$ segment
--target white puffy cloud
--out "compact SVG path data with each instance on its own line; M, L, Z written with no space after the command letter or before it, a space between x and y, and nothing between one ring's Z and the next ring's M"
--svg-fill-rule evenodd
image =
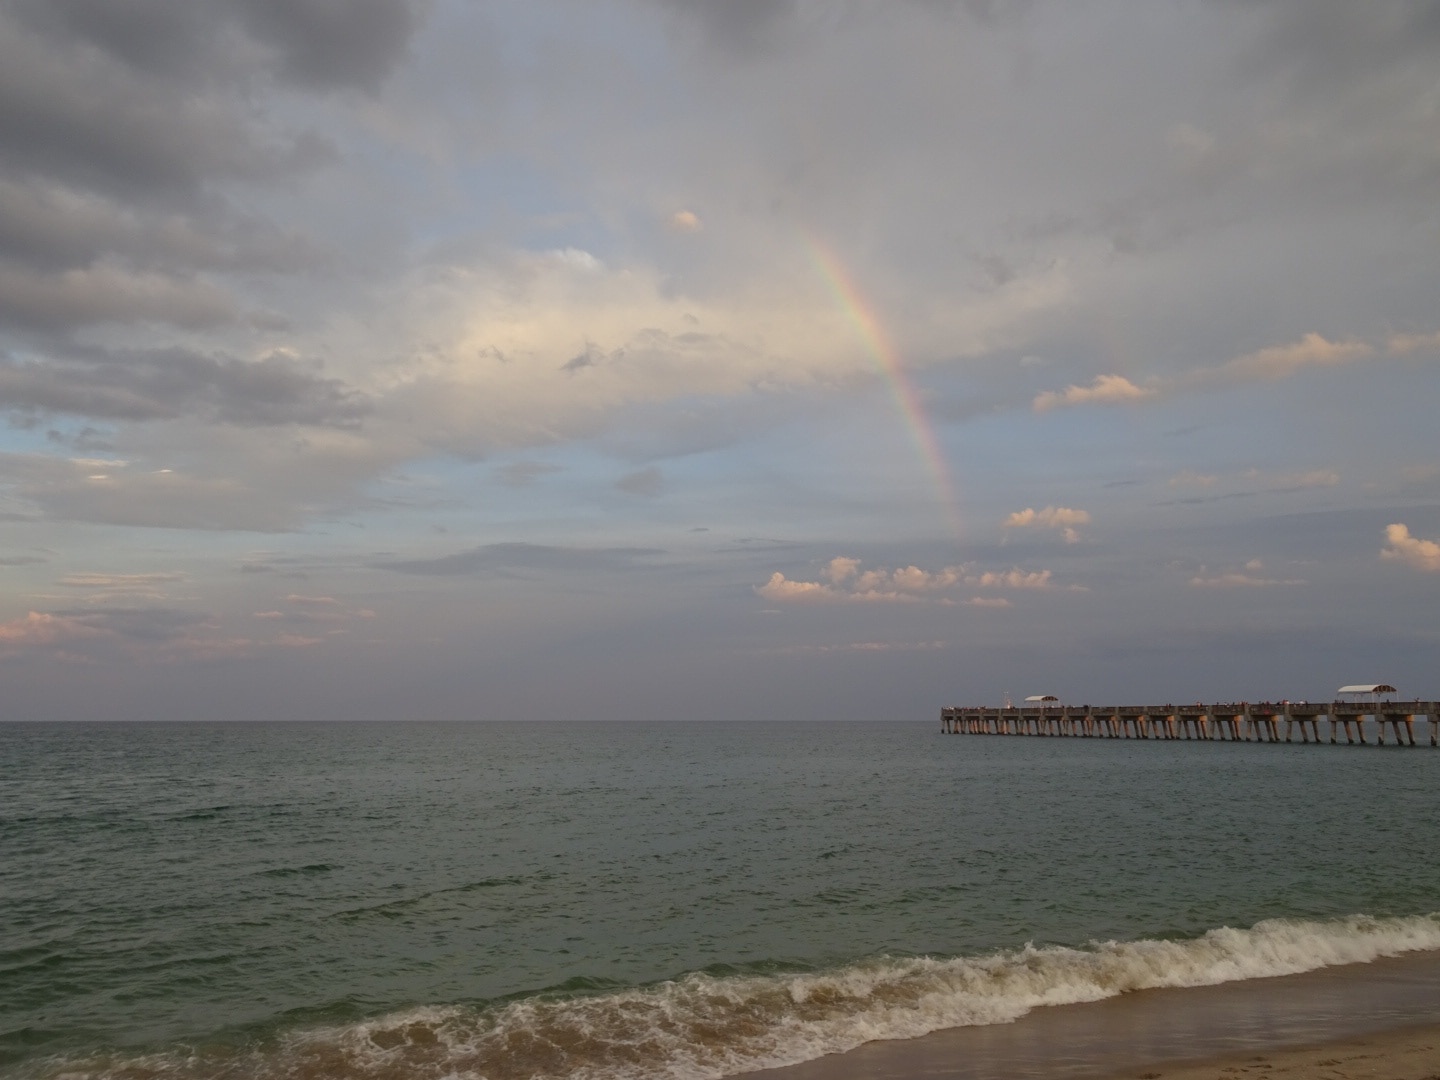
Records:
M782 602L842 599L843 595L830 586L820 583L788 580L781 572L775 571L767 583L755 588L756 593L765 599Z
M1415 569L1428 572L1440 572L1440 542L1418 538L1412 535L1404 523L1392 523L1386 527L1387 546L1381 550L1381 558L1401 562Z
M1059 532L1066 543L1077 543L1081 539L1076 526L1091 524L1090 512L1065 507L1047 506L1040 510L1029 508L1011 513L1002 524L1006 528L1030 528L1053 529Z

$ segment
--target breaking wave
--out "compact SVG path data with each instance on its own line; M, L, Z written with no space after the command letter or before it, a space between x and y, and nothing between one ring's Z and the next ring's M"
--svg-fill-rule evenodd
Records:
M1198 986L1297 973L1440 947L1440 912L1424 916L1385 918L1354 916L1329 921L1267 920L1247 929L1219 928L1194 939L1094 943L1086 948L1030 947L973 957L881 957L828 971L784 974L691 974L668 982L581 996L544 994L492 1006L428 1006L405 1009L358 1023L291 1031L240 1050L175 1050L144 1056L109 1056L49 1063L46 1074L71 1080L317 1080L443 1080L460 1077L490 1080L634 1080L639 1077L702 1080L799 1062L848 1050L872 1040L913 1038L946 1028L1010 1022L1038 1007L1092 1001L1149 988Z

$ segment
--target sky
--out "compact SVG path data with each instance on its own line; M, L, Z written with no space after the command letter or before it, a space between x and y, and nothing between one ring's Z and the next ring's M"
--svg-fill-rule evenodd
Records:
M0 0L0 669L8 718L58 720L936 720L939 708L1049 692L1075 704L1329 697L1340 684L1389 681L1406 697L1440 697L1440 440L1440 3L1328 0L1159 0L1153 3L870 0Z

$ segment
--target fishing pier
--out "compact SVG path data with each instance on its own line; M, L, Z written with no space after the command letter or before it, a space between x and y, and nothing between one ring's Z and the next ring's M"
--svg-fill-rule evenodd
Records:
M1323 733L1333 745L1342 733L1346 744L1367 745L1367 727L1376 729L1376 745L1385 745L1387 727L1398 745L1416 746L1415 721L1425 722L1432 748L1440 735L1440 701L1378 701L1244 703L1141 706L1073 706L1043 703L996 707L947 707L940 710L943 734L1003 735L1132 739L1270 742L1293 741L1321 743Z

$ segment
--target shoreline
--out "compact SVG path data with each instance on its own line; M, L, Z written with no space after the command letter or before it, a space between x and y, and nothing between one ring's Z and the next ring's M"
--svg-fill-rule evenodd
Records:
M1038 1008L1012 1023L952 1028L911 1040L874 1041L850 1051L784 1067L738 1074L737 1080L1158 1080L1232 1080L1284 1073L1296 1080L1435 1080L1440 1077L1440 950L1327 968L1306 973L1185 988L1144 990L1094 1002Z

